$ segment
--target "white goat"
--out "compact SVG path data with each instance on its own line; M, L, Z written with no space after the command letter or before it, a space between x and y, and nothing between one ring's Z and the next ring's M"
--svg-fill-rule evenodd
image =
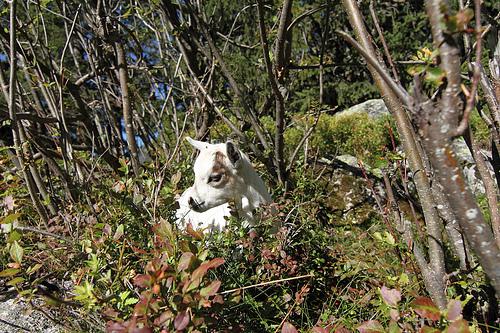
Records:
M194 164L195 183L184 192L179 200L180 208L175 212L179 222L190 222L196 227L215 229L223 229L227 223L225 217L230 215L229 202L234 203L237 214L252 225L254 221L252 212L261 205L271 203L272 199L264 183L251 164L250 159L230 142L219 144L212 144L195 140L188 137L188 142L200 152Z
M194 192L193 191L193 187L190 187L184 191L179 199L178 198L179 207L176 212L177 224L180 226L185 227L188 222L192 224L195 229L201 229L209 231L222 230L226 227L227 223L226 217L229 217L231 210L228 203L223 204L203 212L193 211L189 205L189 200Z

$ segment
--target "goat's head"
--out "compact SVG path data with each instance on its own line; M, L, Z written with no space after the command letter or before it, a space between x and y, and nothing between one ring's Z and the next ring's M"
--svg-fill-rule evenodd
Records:
M241 188L241 185L237 174L243 162L241 152L236 148L232 142L217 144L212 144L195 140L188 137L187 139L190 144L200 152L194 164L194 168L195 180L190 198L188 200L189 205L194 211L203 212L207 210L236 199Z

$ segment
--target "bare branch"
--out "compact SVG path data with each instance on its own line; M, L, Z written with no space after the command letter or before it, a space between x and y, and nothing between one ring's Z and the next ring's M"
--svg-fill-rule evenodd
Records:
M300 21L309 16L328 7L330 5L328 4L324 4L322 5L305 12L298 16L288 25L287 30L287 31L291 31L295 25L297 25Z
M267 71L268 77L276 103L276 117L275 121L276 125L275 146L275 154L274 158L279 180L282 184L286 181L286 170L284 164L284 155L283 151L284 145L283 139L284 121L284 99L278 85L278 80L274 73L269 55L269 50L265 25L264 24L264 8L261 0L258 0L258 10L260 37L262 49ZM283 51L277 47L276 52L282 53ZM282 41L284 39L283 35L280 39L278 36L278 41ZM285 9L285 3L284 5L283 12ZM280 70L278 66L277 70ZM282 18L284 17L282 13Z
M475 50L476 52L475 57L476 61L473 65L473 69L472 84L470 91L469 96L467 96L466 106L462 116L462 119L459 124L455 131L454 136L459 136L463 134L468 128L469 118L472 111L475 105L477 92L481 74L482 39L481 16L481 0L474 0L475 24L475 33L476 37Z
M25 165L23 148L20 138L20 123L17 119L16 108L16 93L17 87L16 72L17 68L16 55L16 47L17 43L16 38L16 0L12 0L10 3L10 24L9 28L10 36L9 42L10 46L10 51L9 55L10 65L9 90L9 98L8 102L9 112L9 116L12 121L12 132L17 158L29 192L32 201L40 217L46 226L48 222L48 216L46 211L39 199L35 190L35 186L33 183L33 179L28 167Z
M140 171L139 168L138 151L133 124L133 119L128 86L128 72L126 58L121 40L115 44L116 49L117 63L119 70L119 77L121 92L123 117L125 125L125 130L127 138L127 144L130 151L132 165L135 175L138 176Z
M374 7L374 2L375 1L371 0L370 3L369 7L371 15L372 18L383 47L385 56L393 73L393 77L395 81L399 83L399 76L396 68L394 64L388 47L377 17Z
M413 103L411 96L399 85L394 81L386 71L380 64L377 59L365 50L357 41L353 39L350 35L343 31L336 31L336 33L343 37L346 41L358 50L369 65L373 67L385 82L398 97L404 105L410 108L412 107Z

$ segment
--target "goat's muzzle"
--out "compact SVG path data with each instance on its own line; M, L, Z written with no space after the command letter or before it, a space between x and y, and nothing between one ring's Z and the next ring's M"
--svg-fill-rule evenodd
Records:
M203 202L197 202L193 197L189 197L188 202L189 205L192 210L197 211L201 211L201 206L205 203Z

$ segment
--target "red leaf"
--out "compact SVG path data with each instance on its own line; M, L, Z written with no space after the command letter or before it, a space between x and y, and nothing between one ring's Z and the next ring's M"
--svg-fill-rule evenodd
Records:
M209 269L218 267L218 266L222 265L225 261L224 259L220 258L216 258L206 262L206 261L201 264L198 268L193 271L191 278L191 280L195 281L196 280L201 280L206 274Z
M191 263L194 256L194 254L190 252L184 252L179 260L178 266L177 269L178 272L183 271L187 269Z
M460 319L462 319L462 309L461 302L457 300L452 300L448 303L447 312L447 319L450 321L454 321Z
M191 276L191 282L189 283L186 291L196 288L200 285L202 279L206 274L208 270L206 263L204 263L194 270Z
M212 305L210 300L204 298L199 301L199 307L208 308L212 307L210 306Z
M181 331L185 329L189 323L190 321L189 315L186 310L182 312L180 312L176 317L174 321L174 326L176 329L177 330Z
M224 303L223 297L220 295L216 295L213 299L212 301L213 303L222 304Z
M146 298L142 298L134 307L134 315L139 316L145 315L147 313L148 309L148 301Z
M290 323L289 322L285 322L282 327L281 333L298 333L297 329Z
M135 285L142 288L150 287L152 283L152 278L150 275L146 274L139 274L135 276L133 280L134 285Z
M203 233L198 231L194 230L191 223L188 223L186 230L188 234L192 236L194 239L199 240L203 240Z
M430 298L424 297L417 297L415 301L412 303L413 309L414 307L415 312L423 318L435 321L439 320L441 315L440 316L440 311Z
M144 328L135 328L129 331L131 333L153 333L153 330L151 328L147 327L142 327Z
M164 312L158 317L154 320L154 325L159 326L160 326L166 322L167 320L171 320L173 317L173 313L170 311L168 310Z
M104 228L103 229L103 233L108 236L110 236L112 232L111 226L109 224L105 224Z
M318 327L313 327L312 329L312 333L329 333L328 330L324 329L326 328Z
M470 333L470 332L467 320L461 319L460 320L456 320L449 325L446 331L446 333Z
M393 320L391 320L389 324L388 333L401 333L402 331L401 327L398 325L397 321Z
M439 329L427 326L423 326L420 330L420 333L441 333L441 331Z
M384 286L381 289L381 294L383 299L386 304L392 307L397 307L397 305L401 299L401 293L396 289L389 289Z
M400 319L400 315L398 310L396 309L390 309L390 318L395 321L398 321Z
M376 320L371 320L363 323L358 327L357 328L360 333L381 333L385 332L384 327Z
M209 269L216 268L223 264L224 264L225 260L222 258L214 258L208 262L208 267Z
M185 284L183 288L183 293L191 290L196 288L200 285L203 278L207 274L208 269L215 268L223 264L225 260L221 258L217 258L207 261L203 262L199 267L194 270L191 276L190 281Z
M128 330L128 324L127 322L123 323L113 322L108 322L106 326L106 332L111 333L126 333Z
M203 297L207 297L215 295L219 289L221 285L221 281L217 280L215 281L214 281L208 286L200 290L200 295Z
M343 326L341 324L340 326L336 328L334 332L337 333L350 333L350 331Z

